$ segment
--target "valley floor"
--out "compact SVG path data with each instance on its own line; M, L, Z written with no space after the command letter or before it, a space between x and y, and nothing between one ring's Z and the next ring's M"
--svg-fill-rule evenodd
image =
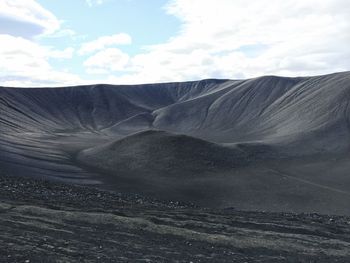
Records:
M233 209L217 210L200 208L192 205L173 202L162 202L141 197L137 195L126 195L89 188L37 180L6 176L0 176L0 262L167 262L350 262L350 217L309 214L275 213L238 211Z

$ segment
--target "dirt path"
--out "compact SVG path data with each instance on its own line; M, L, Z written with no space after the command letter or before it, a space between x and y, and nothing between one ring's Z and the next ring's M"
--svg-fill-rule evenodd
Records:
M284 173L274 169L269 169L268 171L278 175L286 178L304 183L310 185L327 190L338 193L343 194L350 196L350 192L338 189L333 187L327 186L320 184L307 180L293 176L289 174Z

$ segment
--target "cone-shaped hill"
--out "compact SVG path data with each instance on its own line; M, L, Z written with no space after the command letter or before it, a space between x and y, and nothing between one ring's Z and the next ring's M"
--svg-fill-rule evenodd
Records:
M200 139L185 135L177 135L162 131L149 130L131 135L124 138L85 150L79 153L78 160L85 165L112 172L116 174L128 176L135 176L143 178L147 176L153 177L158 176L162 177L177 176L181 178L182 176L197 177L204 173L208 172L223 171L237 167L247 162L248 155L242 150L238 148L230 148L226 147Z

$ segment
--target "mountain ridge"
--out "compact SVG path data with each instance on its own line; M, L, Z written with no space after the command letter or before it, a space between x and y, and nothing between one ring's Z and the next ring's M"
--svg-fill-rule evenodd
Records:
M332 211L350 213L350 209L345 207L345 201L350 201L339 192L335 193L319 185L344 191L350 188L350 179L346 175L350 165L348 154L350 147L350 71L321 76L289 78L274 76L266 76L245 80L221 80L213 79L185 82L136 85L97 85L55 88L12 88L0 87L0 168L13 174L23 174L81 184L89 184L126 191L142 191L149 196L157 192L157 198L176 198L202 205L274 210L309 211L313 209L311 204L302 204L299 197L308 198L316 203L314 210L323 212ZM176 149L188 159L183 161L189 167L188 171L198 168L189 155L190 149L181 148L182 144L194 145L194 154L198 150L210 152L212 142L229 155L242 151L246 154L236 159L241 164L224 171L219 169L214 170L200 166L202 177L189 180L185 185L180 176L181 166L179 161L171 181L174 185L173 194L166 195L172 184L168 184L164 189L157 189L157 183L148 184L149 189L142 189L142 181L124 182L120 185L123 175L116 173L112 167L108 172L82 165L75 158L79 153L113 143L120 145L120 140L127 139L131 143L133 134L152 130L164 132L171 138L185 136ZM275 175L279 173L292 175L298 179L309 181L315 185L300 185L302 181L289 179L285 182ZM147 177L151 172L148 168L153 166L144 162L139 171L139 178ZM162 161L155 174L167 173L167 164ZM273 200L271 205L260 203L258 198ZM98 152L96 156L90 156L94 161L97 157L107 155L111 158L106 152ZM156 144L162 137L158 132L151 144ZM170 144L166 141L166 154L171 155ZM273 185L274 190L269 192L263 183ZM143 153L148 156L155 154L153 149ZM209 158L225 158L218 153ZM325 200L328 194L332 195L331 200ZM342 165L335 169L335 163ZM283 195L282 188L289 196ZM237 197L238 192L243 198ZM321 166L325 172L320 172Z

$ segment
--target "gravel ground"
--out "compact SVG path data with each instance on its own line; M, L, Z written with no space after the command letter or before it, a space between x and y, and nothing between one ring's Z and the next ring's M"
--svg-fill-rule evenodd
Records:
M230 209L218 210L201 208L178 202L164 202L146 198L138 195L128 195L98 190L93 188L76 186L46 181L7 176L0 176L0 262L187 262L350 262L350 217L313 214L247 212Z

